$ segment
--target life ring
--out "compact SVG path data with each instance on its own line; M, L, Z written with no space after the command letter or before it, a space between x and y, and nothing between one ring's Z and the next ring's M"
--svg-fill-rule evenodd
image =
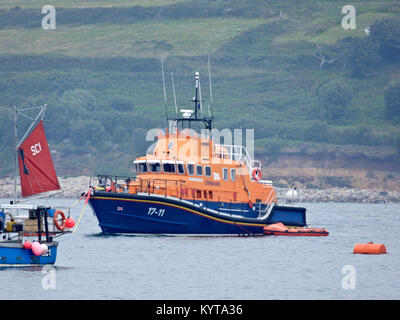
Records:
M55 227L59 230L62 231L65 229L66 225L66 219L65 215L62 210L56 210L54 214L53 220L54 222ZM58 220L58 215L61 215L62 219L62 223L60 227Z
M259 168L254 168L252 174L252 176L255 181L259 181L260 180L262 176L262 172L261 171Z

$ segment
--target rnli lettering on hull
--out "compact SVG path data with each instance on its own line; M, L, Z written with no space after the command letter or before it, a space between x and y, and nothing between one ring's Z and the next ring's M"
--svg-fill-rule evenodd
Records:
M205 185L216 186L221 186L221 183L220 182L216 182L208 180L207 179L204 183Z

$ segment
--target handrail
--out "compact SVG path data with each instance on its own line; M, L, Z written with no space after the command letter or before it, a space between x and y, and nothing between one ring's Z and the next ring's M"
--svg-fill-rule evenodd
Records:
M275 204L272 200L275 193L275 191L273 190L271 190L265 202L263 203L267 206L266 207L264 211L266 213L262 216L265 217L272 211L272 209ZM260 210L259 212L259 219L260 217Z
M168 182L175 182L175 187L178 187L178 183L180 183L180 187L182 188L182 185L187 182L183 180L173 179L161 179L160 178L156 179L149 179L149 183L150 181L151 180L152 180L153 192L154 194L155 186L156 181L159 181L164 182L165 185L164 190L164 194L165 198L167 196ZM177 196L179 192L177 190Z
M133 181L137 178L134 176L128 176L108 175L104 175L101 174L97 175L99 186L104 187L110 186L114 183L115 186L119 185L118 182L118 181L123 179L125 184L129 184L130 181ZM92 176L90 179L90 185L91 183ZM108 186L108 181L110 181L110 183Z
M266 205L269 205L272 199L272 197L274 194L274 190L271 190L265 202Z
M261 170L262 168L261 163L260 161L251 159L251 158L247 150L244 146L232 145L220 144L216 144L216 145L219 149L216 153L216 154L222 156L220 157L224 159L225 155L229 157L229 160L232 160L245 163L249 173L250 174L253 169L257 168Z

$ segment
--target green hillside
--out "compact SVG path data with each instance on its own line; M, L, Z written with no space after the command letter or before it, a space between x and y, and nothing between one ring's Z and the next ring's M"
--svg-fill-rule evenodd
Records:
M92 174L100 171L119 174L128 173L134 156L145 152L150 143L145 141L146 133L150 128L165 127L160 58L163 57L167 81L169 112L174 112L170 73L173 72L179 107L187 107L193 92L193 74L198 70L202 77L204 99L208 100L207 52L212 62L215 125L218 129L229 128L255 129L256 151L259 155L304 154L312 156L328 153L397 162L400 154L400 92L400 3L396 1L355 1L351 3L356 9L357 29L344 30L341 26L343 1L315 0L247 1L227 0L207 1L139 0L53 1L57 15L56 31L41 29L42 14L40 8L48 2L19 0L0 2L0 146L0 176L10 175L13 165L13 121L12 106L29 107L46 103L49 107L45 120L48 138L55 155L57 171L61 174ZM27 124L21 118L20 133Z

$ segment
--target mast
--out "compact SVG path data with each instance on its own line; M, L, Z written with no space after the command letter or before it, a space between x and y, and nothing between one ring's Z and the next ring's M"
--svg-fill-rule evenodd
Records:
M195 105L195 116L196 120L198 118L197 114L198 110L199 90L199 72L196 72L195 75L195 96L193 100L193 101Z
M202 93L201 86L200 77L199 80L199 105L200 113L201 117L203 115L202 98Z
M161 57L160 62L161 60L162 77L163 84L164 102L165 110L167 125L167 131L169 126L168 119L168 114L167 105L166 90L165 83L164 70L163 61Z
M212 125L213 119L212 115L207 117L202 111L202 105L201 90L199 72L195 72L195 94L193 98L188 102L195 103L194 110L190 109L181 109L180 111L182 115L171 118L167 118L167 120L173 120L177 127L181 123L183 129L186 127L190 129L192 127L192 123L204 123L205 129L211 131L212 129ZM175 87L173 82L174 95L175 93Z
M213 102L212 87L211 74L210 57L209 52L208 54L208 66L209 82L209 86L210 102L208 106L208 109L209 117L213 118ZM211 114L210 111L210 106L211 108Z
M175 88L173 74L171 71L171 75L173 90L174 102L176 115L178 115L177 103L176 98Z
M14 204L17 204L17 185L18 165L18 148L17 129L17 108L15 104L14 107L14 122L15 120L14 127L14 143L15 147L14 160Z

